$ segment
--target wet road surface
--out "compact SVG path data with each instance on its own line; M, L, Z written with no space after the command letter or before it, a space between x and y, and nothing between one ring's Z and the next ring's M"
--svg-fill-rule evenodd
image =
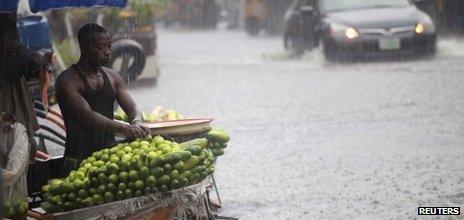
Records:
M438 53L434 58L393 62L332 63L324 60L320 50L305 54L301 59L291 59L283 50L280 38L260 36L254 39L241 32L193 32L160 30L158 34L160 74L155 87L130 89L131 93L141 109L148 111L159 105L176 110L188 116L211 116L216 118L215 124L227 130L232 138L225 155L218 160L216 176L223 204L222 215L248 219L393 219L416 218L418 206L451 206L464 204L464 44L457 40L440 40ZM145 71L154 71L156 67L150 60Z

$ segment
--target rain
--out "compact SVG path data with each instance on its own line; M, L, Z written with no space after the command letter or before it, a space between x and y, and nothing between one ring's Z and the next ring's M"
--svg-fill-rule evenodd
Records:
M126 7L87 7L52 9L32 14L30 2L20 0L18 12L18 26L21 42L33 50L46 48L53 49L54 55L47 98L52 108L59 109L55 95L55 83L59 74L77 62L81 55L77 37L80 26L89 23L96 23L106 28L112 37L111 59L107 66L118 72L129 94L142 112L152 112L157 106L174 110L188 118L214 118L212 124L226 130L230 138L224 153L215 162L214 178L221 206L215 214L217 218L246 219L420 219L421 207L463 207L464 201L464 60L464 3L451 0L353 0L129 0ZM37 133L54 136L53 140L36 135L40 149L52 157L65 155L64 140L42 128ZM33 100L44 101L39 80L28 80L28 87ZM39 116L39 122L65 136L63 129L45 116ZM49 27L49 32L38 32L41 25ZM115 103L114 111L121 107ZM451 217L460 219L459 214Z

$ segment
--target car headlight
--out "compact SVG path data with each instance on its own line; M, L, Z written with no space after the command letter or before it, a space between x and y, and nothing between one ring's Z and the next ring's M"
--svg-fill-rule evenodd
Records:
M433 22L429 17L424 17L426 18L421 19L421 21L416 24L415 29L415 33L420 34L429 33L433 33L436 31L435 26Z
M355 28L344 25L332 23L330 26L330 34L334 37L352 39L359 37L359 34Z

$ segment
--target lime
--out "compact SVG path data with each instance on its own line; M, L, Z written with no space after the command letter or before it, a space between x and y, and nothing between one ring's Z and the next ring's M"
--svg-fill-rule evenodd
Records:
M98 193L100 194L104 194L107 190L107 189L106 185L102 185L98 186Z
M93 157L97 160L101 160L100 159L102 155L102 152L98 151L97 151L93 153L92 156Z
M149 187L145 187L144 191L143 189L143 194L146 195L150 194L151 192L151 188Z
M101 195L97 194L93 195L92 199L95 205L96 204L98 205L103 204L104 200L104 199Z
M103 149L101 150L102 154L109 154L109 149L105 148L107 149Z
M171 189L176 189L180 187L180 182L176 179L175 179L171 181L170 185L169 185Z
M108 191L115 192L117 188L115 184L113 183L108 183L107 186L106 185Z
M119 157L117 156L111 156L110 161L110 162L115 164L118 163L119 159Z
M149 142L144 140L145 141L141 141L140 144L141 145L149 145L150 143Z
M132 148L128 146L124 147L123 150L127 153L128 153L132 152Z
M102 154L101 158L99 159L105 162L109 161L110 159L109 155L107 154Z
M170 174L170 178L173 179L177 179L179 176L179 171L177 170L172 170Z
M91 168L92 167L92 163L88 162L84 164L83 167L87 169L87 170Z
M107 203L113 202L114 200L114 196L112 192L107 191L107 192L104 193L104 201Z
M132 161L136 160L135 161L141 160L140 159L140 155L135 155L132 157Z
M89 157L85 160L89 163L92 163L96 161L97 161L95 157L91 156L92 157Z
M130 147L133 148L138 148L140 146L140 142L136 141L134 141L130 143Z
M151 175L152 175L158 178L159 177L161 177L164 173L164 169L160 167L155 167L156 168L152 168L150 171Z
M158 145L157 144L157 149L162 151L163 150L167 147L171 147L169 145L162 143Z
M138 149L133 149L132 152L134 155L138 155L142 153L143 151L137 148Z
M132 170L130 171L129 172L129 178L131 181L135 181L139 179L139 175L137 171L133 170Z
M156 177L152 175L151 175L147 177L145 181L145 184L146 186L151 188L156 187L157 181Z
M134 182L130 181L132 182L127 183L127 188L131 189L132 190L136 189L135 188L134 184L135 186Z
M101 184L107 184L108 182L108 178L104 173L100 173L98 176L98 182Z
M118 175L113 173L113 174L110 175L108 179L109 179L109 182L114 184L118 184L119 180L119 179Z
M130 154L124 154L121 158L121 160L127 163L129 163L130 162L132 158Z
M185 171L180 175L187 178L188 180L191 176L191 171L187 170L188 171Z
M78 172L80 172L84 173L84 176L87 172L87 168L83 167L80 167L78 170Z
M69 193L73 191L73 185L71 183L64 181L66 182L62 182L60 185L62 192Z
M81 171L76 171L74 174L75 179L83 180L85 176L85 173Z
M90 179L91 184L96 185L98 185L99 184L98 179L97 177L94 177Z
M121 150L117 150L115 154L117 157L122 158L123 155L125 155L125 151L120 149Z
M182 177L180 178L179 179L180 187L183 187L188 186L188 182L189 182L187 178L186 177Z
M211 165L210 168L209 166L207 171L209 175L214 173L215 169L214 165Z
M123 171L119 173L119 181L122 182L127 183L129 179L128 172L124 171Z
M125 191L126 187L126 184L124 183L119 183L118 188L116 188L120 191Z
M72 192L68 194L68 200L72 202L75 202L77 198L77 197L76 193Z
M57 196L53 196L50 200L52 202L56 204L63 202L61 201L63 200L61 195L55 195Z
M84 198L83 202L86 207L91 207L95 205L93 198L89 197L85 199Z
M156 152L151 151L150 153L149 151L147 155L149 160L152 161L156 158L157 158L157 156Z
M170 176L169 176L165 174L159 178L158 181L161 185L167 185L169 184L171 180Z
M107 166L100 166L96 171L95 170L96 174L106 174L108 171Z
M163 164L163 161L158 155L155 159L151 160L149 166L151 167L149 168L154 168L159 166Z
M63 205L63 207L65 211L69 211L74 209L75 205L73 202L67 201L69 202L65 202Z
M133 196L132 190L130 189L126 189L124 192L124 197L127 199L134 197Z
M82 189L80 191L79 189L77 196L82 199L83 199L87 198L89 194L88 193L86 190Z
M167 186L166 185L162 185L159 187L159 191L163 192L167 192L169 190Z
M139 175L142 180L144 180L150 175L150 171L149 171L148 167L142 167L139 172Z
M162 154L167 154L173 151L173 150L170 146L166 146L168 147L163 148L162 152L164 153Z
M116 192L115 197L116 200L123 200L124 198L124 191L120 191L120 190Z
M165 164L163 167L165 173L167 174L171 172L172 168L173 167L169 164Z
M84 182L82 180L78 179L74 181L73 184L73 191L77 191L75 192L79 191L79 190L84 188Z
M156 152L159 157L163 155L163 154L162 150L157 150Z
M184 162L182 161L177 162L176 165L175 163L173 167L175 170L182 171L184 168Z
M90 195L92 196L98 193L98 189L96 188L90 188L89 191Z
M142 191L140 190L136 190L134 194L135 197L139 197L143 195Z
M142 151L145 151L149 149L148 143L147 145L143 145L143 143L140 147L141 152Z
M43 193L47 193L49 190L49 185L44 185L44 187L43 185L41 189Z
M108 173L113 174L119 173L119 166L114 163L111 163L107 165L107 167Z
M164 143L164 139L160 136L155 136L157 137L154 137L152 141L154 141L156 145L160 145L160 144Z
M100 167L104 165L105 163L103 161L99 160L96 161L91 164L96 167Z
M143 190L145 188L145 184L144 181L140 180L137 180L134 184L135 189L138 190Z
M118 145L115 146L109 149L109 154L115 154L119 148L118 149Z
M82 199L78 197L77 197L75 202L79 208L83 206L84 206L83 199Z

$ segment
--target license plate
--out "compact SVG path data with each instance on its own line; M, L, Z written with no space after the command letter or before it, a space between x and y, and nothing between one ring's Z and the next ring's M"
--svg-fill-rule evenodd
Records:
M399 38L384 38L379 40L379 48L382 50L397 50L401 49L401 45L400 40Z

